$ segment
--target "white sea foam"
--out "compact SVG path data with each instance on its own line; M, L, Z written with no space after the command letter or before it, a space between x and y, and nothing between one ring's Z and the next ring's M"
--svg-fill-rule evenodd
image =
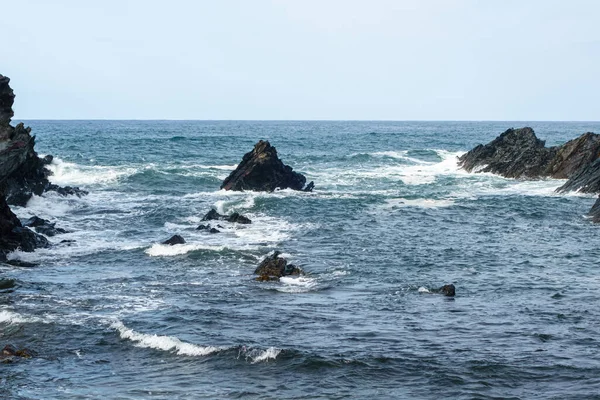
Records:
M223 246L218 246L202 244L178 244L174 245L154 244L144 252L147 254L154 257L163 256L173 256L180 255L188 253L192 251L201 250L216 251L216 252L224 250L227 247Z
M449 207L455 204L455 201L452 199L409 199L399 198L397 199L391 199L387 200L385 206L382 208L388 209L392 209L404 207L427 208L442 208Z
M64 161L55 157L52 162L48 167L52 173L49 178L52 183L63 185L89 185L107 183L116 181L121 177L131 175L137 172L138 168L128 167L92 166L86 166Z
M293 277L288 276L284 277L281 277L280 280L281 285L277 286L275 290L286 293L304 293L309 292L313 290L318 286L318 282L316 279L303 276Z
M36 317L27 317L12 311L8 310L0 310L0 323L8 324L31 323L37 322L41 322L41 319Z
M267 348L269 349L256 351L257 350L251 350L248 354L251 360L252 365L253 364L261 362L266 362L271 359L276 359L279 354L280 354L282 350L274 347Z
M431 293L427 288L423 287L419 287L418 290L419 293Z
M127 340L133 341L136 347L151 348L166 351L174 352L179 355L194 356L205 356L222 350L222 348L211 346L202 346L182 341L176 337L172 336L164 336L153 334L146 334L137 332L127 327L120 321L116 321L111 324L111 328L117 330L121 338Z

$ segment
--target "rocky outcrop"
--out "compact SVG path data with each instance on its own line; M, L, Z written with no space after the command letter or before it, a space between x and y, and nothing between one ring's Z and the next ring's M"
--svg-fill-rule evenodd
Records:
M233 223L247 224L251 224L252 221L248 218L236 212L233 213L228 216L220 214L214 209L212 209L203 217L202 221L218 220L222 220L227 221Z
M571 177L597 159L600 154L600 135L592 133L587 133L560 146L550 147L545 147L545 142L537 138L533 130L527 127L519 129L509 129L491 142L485 145L479 145L459 158L459 166L470 172L489 172L501 175L508 178L527 178L532 179L547 178L566 179Z
M598 198L597 198L594 204L588 213L588 215L592 220L595 223L600 223L600 197Z
M46 247L50 244L44 237L32 231L28 227L23 227L21 223L14 213L10 209L3 196L0 195L0 261L6 261L6 253L19 249L23 251L30 252L37 248Z
M299 275L303 274L302 269L292 264L288 264L287 260L279 255L282 254L278 251L276 251L271 255L266 257L259 265L253 273L260 276L255 279L261 281L279 280L282 276Z
M184 244L186 243L183 237L179 235L173 235L172 237L163 242L161 244L168 245Z
M275 147L271 146L269 142L260 140L251 152L246 153L236 169L225 179L221 186L221 189L238 191L246 190L271 192L277 189L283 189L290 188L296 190L304 190L311 191L314 186L312 181L305 189L306 177L303 175L294 171L291 167L284 164L278 157Z
M23 223L23 226L31 228L34 228L36 232L43 234L50 237L60 234L67 233L66 229L58 228L54 225L56 224L46 220L35 216L30 218Z
M572 175L566 183L557 189L557 192L563 192L578 191L584 193L600 193L600 159L597 159Z
M455 286L452 284L448 284L443 286L437 291L440 293L446 296L450 297L454 297L455 295Z
M48 177L52 173L45 167L53 161L51 155L40 159L34 149L35 137L31 135L31 129L20 123L14 127L9 124L14 114L12 108L15 96L9 85L10 79L0 75L0 190L9 205L25 206L28 200L34 195L40 195L47 191L55 191L63 195L75 195L80 196L88 193L74 187L60 187L49 182Z

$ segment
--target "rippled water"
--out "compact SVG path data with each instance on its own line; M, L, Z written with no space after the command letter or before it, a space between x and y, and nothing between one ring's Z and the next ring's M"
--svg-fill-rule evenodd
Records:
M77 241L30 253L15 252L10 257L40 263L36 268L3 267L1 276L19 280L15 292L0 294L0 332L3 342L36 349L40 357L1 366L1 389L7 398L277 398L597 398L600 388L600 312L597 299L600 287L598 227L584 217L594 201L592 195L554 194L561 180L515 181L488 174L469 174L456 167L456 157L479 143L486 143L509 127L531 126L552 146L589 131L600 132L600 123L342 122L30 121L40 154L55 154L53 182L84 187L91 194L80 199L53 196L32 199L27 208L14 209L22 219L37 214L72 232L51 239ZM231 193L217 190L221 182L259 138L275 144L282 159L316 183L315 192ZM267 283L254 281L252 273L260 260L277 248L309 274ZM252 225L223 224L222 234L194 230L211 206L222 213L239 212L252 218ZM458 293L453 300L425 291L454 282ZM177 232L188 243L171 247L158 244Z

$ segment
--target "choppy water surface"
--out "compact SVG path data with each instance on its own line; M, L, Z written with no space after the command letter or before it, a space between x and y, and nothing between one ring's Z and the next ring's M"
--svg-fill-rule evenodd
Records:
M270 122L30 121L40 154L55 154L53 182L63 185L77 185L91 192L84 198L62 198L49 194L15 210L22 219L37 214L72 232L50 240L73 239L77 242L31 253L13 253L11 257L41 264L32 269L2 267L1 276L19 279L16 291L0 295L0 331L2 342L34 348L40 357L1 367L0 387L7 398L254 398L597 398L600 388L599 228L583 217L593 203L592 195L554 194L561 180L515 181L488 174L469 174L456 168L456 157L479 143L486 143L509 127L531 126L552 146L589 131L600 132L600 124L566 123ZM316 182L315 192L231 193L218 190L220 183L259 138L270 140L285 162ZM272 283L254 282L252 273L259 260L277 248L309 274ZM223 233L213 235L194 229L211 206L222 213L241 212L254 222L246 227L223 223ZM458 291L454 300L424 291L454 282ZM171 247L158 244L178 232L188 243Z

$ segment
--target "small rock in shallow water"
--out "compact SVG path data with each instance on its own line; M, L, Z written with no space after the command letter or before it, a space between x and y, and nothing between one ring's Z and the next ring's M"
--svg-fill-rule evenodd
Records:
M163 242L162 243L162 244L169 245L184 244L186 243L183 237L179 235L175 235Z
M275 251L272 255L266 257L255 270L253 274L260 275L256 280L262 281L277 280L282 276L297 275L303 274L303 270L292 264L288 264L287 260L283 257L279 257L281 253L279 251Z

